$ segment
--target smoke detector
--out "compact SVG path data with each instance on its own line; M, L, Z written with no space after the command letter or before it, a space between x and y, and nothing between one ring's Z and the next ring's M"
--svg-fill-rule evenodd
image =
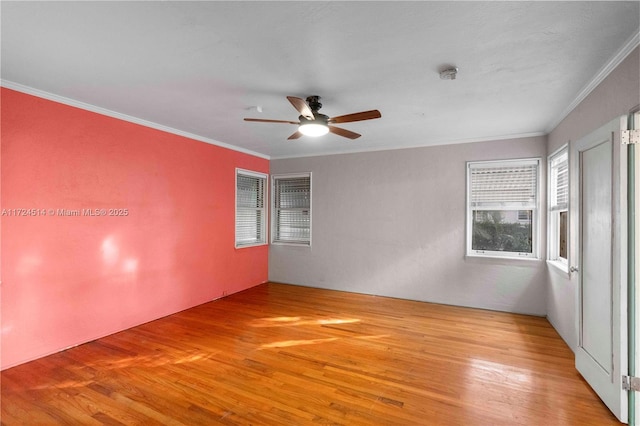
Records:
M457 75L458 69L457 67L449 67L451 68L447 68L440 71L440 79L445 80L455 80Z

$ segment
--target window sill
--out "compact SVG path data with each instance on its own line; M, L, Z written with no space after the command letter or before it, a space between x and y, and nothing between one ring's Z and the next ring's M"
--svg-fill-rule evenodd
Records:
M279 242L271 242L271 245L276 246L283 246L296 247L307 248L311 248L311 244L309 243L303 243L287 242L283 242L277 241Z
M528 256L524 256L502 255L498 254L480 253L467 253L465 257L472 258L487 258L491 259L510 260L538 261L542 260L538 257Z
M555 260L547 260L547 264L550 265L559 271L565 273L569 276L569 268L568 263L563 262Z
M239 245L235 245L235 249L241 249L253 247L265 246L268 245L266 242L259 242L261 243L245 244Z
M476 254L467 254L465 257L467 261L471 263L484 264L491 262L492 264L505 265L528 265L532 266L542 261L542 259L533 257L517 257L503 256Z

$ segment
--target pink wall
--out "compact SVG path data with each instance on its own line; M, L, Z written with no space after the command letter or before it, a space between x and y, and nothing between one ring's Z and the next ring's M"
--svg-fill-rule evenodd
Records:
M6 368L245 289L266 281L268 274L268 248L264 246L235 250L234 245L234 187L236 167L269 173L268 160L237 152L2 88L1 169L2 199L1 248L1 369ZM84 209L127 209L129 215L96 217L82 215ZM39 216L16 216L14 209L40 209ZM58 209L80 210L81 216L62 216Z

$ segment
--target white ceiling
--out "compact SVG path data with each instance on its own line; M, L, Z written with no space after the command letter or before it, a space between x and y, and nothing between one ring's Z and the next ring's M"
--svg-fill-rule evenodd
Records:
M141 120L210 142L230 145L271 158L277 158L398 148L544 134L550 131L616 60L638 44L639 1L613 2L572 1L568 2L399 1L197 2L1 2L1 73L3 86L30 92L133 120ZM294 125L244 122L243 117L296 120L298 114L286 99L287 95L302 97L320 94L324 106L320 112L333 116L379 108L382 119L339 125L364 136L353 141L331 134L318 138L303 137L293 142L286 138L296 130ZM445 65L456 65L460 70L456 81L440 80L438 70Z

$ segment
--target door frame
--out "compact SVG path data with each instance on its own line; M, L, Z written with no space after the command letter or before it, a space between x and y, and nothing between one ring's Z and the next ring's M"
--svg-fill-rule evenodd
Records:
M640 276L639 272L640 260L640 148L631 143L627 148L628 152L629 205L629 265L628 302L628 327L629 331L628 352L629 359L628 372L630 376L637 376L640 363L640 352L638 342L640 338L640 331L638 309L640 305ZM628 399L629 403L629 425L635 425L640 424L640 395L635 391L629 391ZM628 129L640 129L640 105L630 112L628 119Z

